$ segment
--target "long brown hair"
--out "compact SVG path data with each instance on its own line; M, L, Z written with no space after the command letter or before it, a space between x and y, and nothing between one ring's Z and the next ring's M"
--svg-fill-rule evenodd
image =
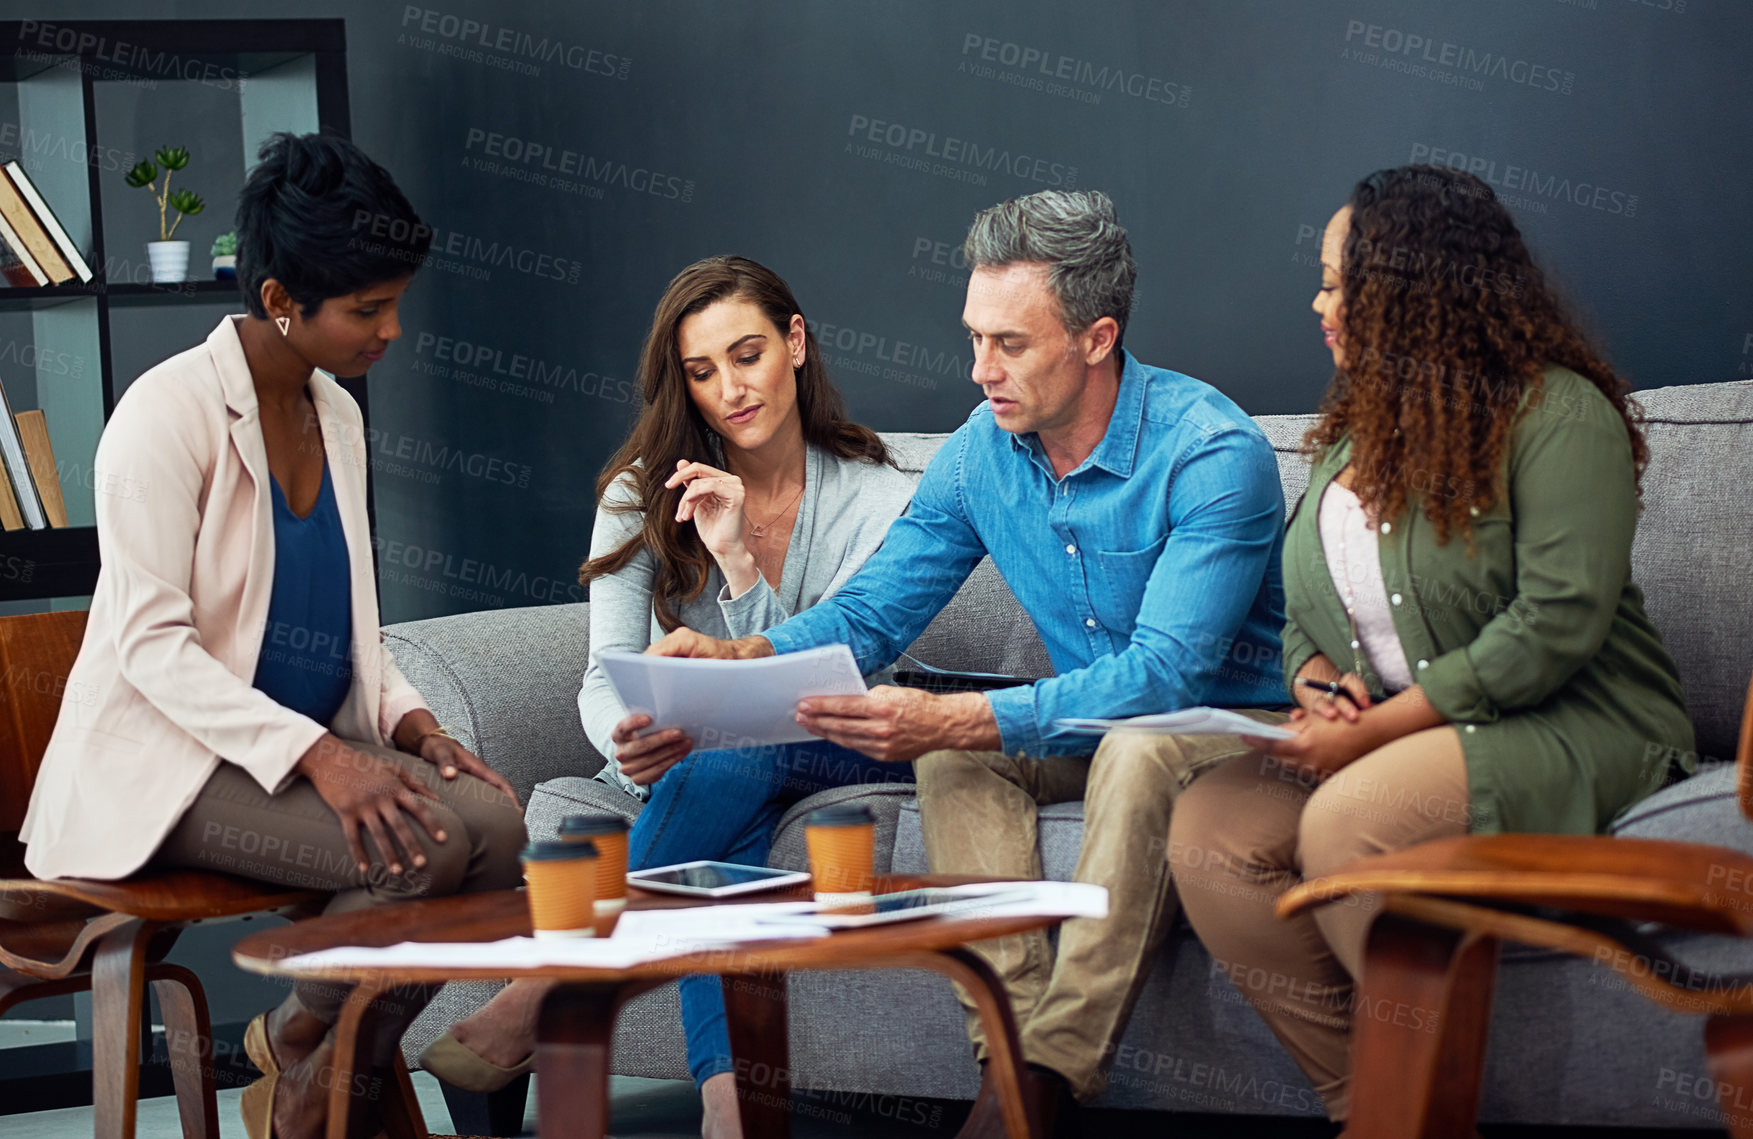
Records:
M755 303L782 335L800 309L787 283L764 265L740 256L715 256L694 263L677 274L658 303L637 369L644 406L625 443L611 458L595 484L599 503L618 478L627 474L633 482L633 499L607 503L614 512L643 511L642 527L619 549L584 562L577 575L581 585L621 570L642 550L651 550L658 565L653 590L654 613L665 631L681 625L676 604L700 597L714 563L691 522L677 523L674 516L681 490L663 487L679 460L720 461L716 439L691 399L678 345L681 321L722 300L739 299ZM806 324L804 361L795 371L799 415L804 441L843 459L856 459L875 464L892 462L877 433L848 419L843 399L829 380L814 334Z
M1471 512L1493 506L1506 491L1504 454L1524 396L1537 407L1542 369L1562 365L1591 381L1617 409L1628 431L1639 480L1648 457L1639 407L1629 397L1629 387L1587 339L1534 262L1518 227L1487 184L1471 174L1444 166L1416 165L1378 171L1357 184L1349 200L1352 211L1340 268L1343 292L1342 361L1323 402L1320 420L1305 438L1305 449L1317 454L1350 435L1357 497L1380 518L1396 518L1416 494L1443 544L1454 531L1471 538Z

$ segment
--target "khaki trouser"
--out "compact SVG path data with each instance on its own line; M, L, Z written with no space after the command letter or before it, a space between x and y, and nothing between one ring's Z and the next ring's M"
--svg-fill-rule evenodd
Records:
M391 760L410 772L439 797L427 803L447 837L438 844L413 816L404 816L426 854L427 864L418 870L398 851L404 874L392 876L368 832L360 835L372 866L362 875L348 848L338 817L307 779L298 777L276 795L267 794L242 767L222 762L151 859L152 866L217 871L292 888L336 891L323 912L340 913L409 899L514 888L521 883L520 851L526 839L522 813L509 796L466 773L448 782L433 764L399 751L346 740L352 749ZM325 1023L334 1024L350 986L301 980L295 987L300 1003ZM400 1012L411 1019L436 990L436 986L408 986Z
M1102 1091L1115 1047L1177 907L1165 856L1174 801L1201 771L1248 750L1236 736L1168 736L1116 731L1103 737L1093 756L1029 759L992 752L948 750L929 753L916 762L924 841L932 872L1037 879L1043 876L1036 830L1038 806L1083 799L1085 828L1074 880L1107 887L1110 915L1103 919L1071 919L1060 927L1056 959L1044 930L973 945L1004 981L1019 1025L1024 1059L1061 1073L1081 1101ZM986 1047L972 1004L958 988L977 1058L985 1059ZM1260 722L1279 723L1286 718L1275 712L1247 712Z
M1169 856L1186 915L1220 969L1258 1011L1313 1084L1333 1119L1345 1119L1348 1110L1350 1026L1355 1015L1435 1015L1415 1010L1373 1011L1354 1007L1354 978L1360 974L1370 925L1379 909L1374 895L1338 901L1285 921L1274 914L1278 897L1301 882L1331 873L1360 858L1468 832L1470 816L1468 779L1459 735L1451 725L1412 733L1362 757L1321 783L1301 777L1261 755L1235 757L1207 773L1181 799L1170 831Z

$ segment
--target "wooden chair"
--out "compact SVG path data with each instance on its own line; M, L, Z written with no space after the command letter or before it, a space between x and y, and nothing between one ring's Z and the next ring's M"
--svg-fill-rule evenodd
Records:
M92 991L94 1135L99 1139L131 1139L135 1131L137 1090L146 1012L144 985L150 981L160 1002L183 1135L219 1139L208 1007L200 981L189 969L164 961L182 929L189 925L322 905L327 894L289 890L226 875L192 871L144 872L120 881L32 878L25 869L18 832L85 627L84 611L0 618L0 1013L22 1001L86 990Z
M1277 911L1284 917L1360 894L1379 895L1383 908L1371 930L1357 1005L1368 1009L1417 1009L1417 1015L1354 1018L1352 1111L1347 1139L1466 1139L1474 1135L1499 942L1506 940L1580 956L1615 969L1628 984L1667 1009L1705 1017L1704 1038L1713 1080L1743 1103L1753 1098L1753 978L1709 978L1700 986L1697 971L1676 961L1639 926L1650 923L1691 931L1753 938L1753 858L1726 847L1637 838L1505 834L1440 840L1354 862L1339 872L1304 884L1282 896ZM1738 798L1742 814L1753 819L1753 691L1750 684L1736 755ZM1727 1130L1736 1139L1753 1139L1753 1117L1725 1111Z

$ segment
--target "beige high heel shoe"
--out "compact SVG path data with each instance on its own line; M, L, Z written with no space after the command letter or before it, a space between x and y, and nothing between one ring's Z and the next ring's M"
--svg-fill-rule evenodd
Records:
M422 1052L418 1062L423 1069L459 1089L475 1092L496 1092L532 1069L535 1057L533 1053L512 1068L502 1068L487 1061L460 1043L448 1029Z
M272 1139L273 1099L280 1072L267 1039L266 1026L267 1012L255 1017L247 1026L243 1041L246 1055L265 1074L243 1090L240 1106L242 1119L248 1139Z

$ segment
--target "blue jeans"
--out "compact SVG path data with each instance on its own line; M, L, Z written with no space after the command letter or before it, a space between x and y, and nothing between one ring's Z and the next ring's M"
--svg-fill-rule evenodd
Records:
M787 806L818 791L839 786L870 783L913 783L912 764L882 763L826 741L816 741L748 749L693 752L667 771L653 787L651 797L631 828L629 869L642 869L701 859L765 866L776 825ZM678 982L690 1071L697 1085L716 1074L733 1070L721 983L717 976L691 975Z

